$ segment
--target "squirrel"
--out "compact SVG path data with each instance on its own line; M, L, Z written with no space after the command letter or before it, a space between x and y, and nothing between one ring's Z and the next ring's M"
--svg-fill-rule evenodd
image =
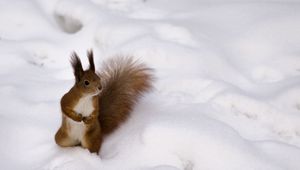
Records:
M63 96L61 100L62 122L60 127L55 136L55 140L58 145L62 147L81 146L88 149L91 153L95 153L99 154L103 137L115 131L129 116L141 96L152 88L152 81L153 79L152 70L142 63L139 62L131 57L124 57L112 58L103 64L103 71L100 73L96 73L92 49L87 53L89 64L88 70L83 70L81 62L77 54L74 51L71 56L71 63L74 73L75 79L75 83L71 89Z

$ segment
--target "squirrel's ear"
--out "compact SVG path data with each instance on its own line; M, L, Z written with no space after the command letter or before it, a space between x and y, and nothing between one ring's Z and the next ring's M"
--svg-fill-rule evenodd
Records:
M78 83L83 75L83 71L84 73L81 62L78 56L74 51L71 56L71 64L73 68L74 74L76 79L76 83L77 81Z
M93 71L94 72L95 72L95 68L93 55L93 51L91 50L90 49L87 53L87 55L89 62L90 66L89 69Z

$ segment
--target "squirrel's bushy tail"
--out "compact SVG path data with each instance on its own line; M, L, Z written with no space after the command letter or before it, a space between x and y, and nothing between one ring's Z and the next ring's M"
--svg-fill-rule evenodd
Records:
M130 113L138 100L143 94L145 92L150 90L152 86L152 82L153 78L152 74L152 70L136 60L130 57L119 57L108 60L101 69L103 71L100 75L103 86L103 90L100 96L99 101L99 111L100 113L98 118L102 129L101 130L104 135L112 132L123 122L127 119Z

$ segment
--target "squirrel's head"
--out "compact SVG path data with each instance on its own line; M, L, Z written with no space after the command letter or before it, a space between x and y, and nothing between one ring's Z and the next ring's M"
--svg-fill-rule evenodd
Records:
M83 70L81 62L77 54L74 51L71 57L71 64L73 68L75 79L75 85L78 90L84 95L93 95L91 96L97 95L101 92L102 88L100 77L96 74L95 69L93 54L92 50L91 50L87 52L87 56L89 61L89 67L87 70Z

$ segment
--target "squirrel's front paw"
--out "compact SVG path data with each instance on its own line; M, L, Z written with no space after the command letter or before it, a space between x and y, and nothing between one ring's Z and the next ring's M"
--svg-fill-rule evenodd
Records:
M83 117L82 119L85 124L89 124L93 122L94 121L94 117L90 116L86 117Z
M76 114L75 118L74 116L73 119L74 121L81 122L83 120L83 116L80 114Z

